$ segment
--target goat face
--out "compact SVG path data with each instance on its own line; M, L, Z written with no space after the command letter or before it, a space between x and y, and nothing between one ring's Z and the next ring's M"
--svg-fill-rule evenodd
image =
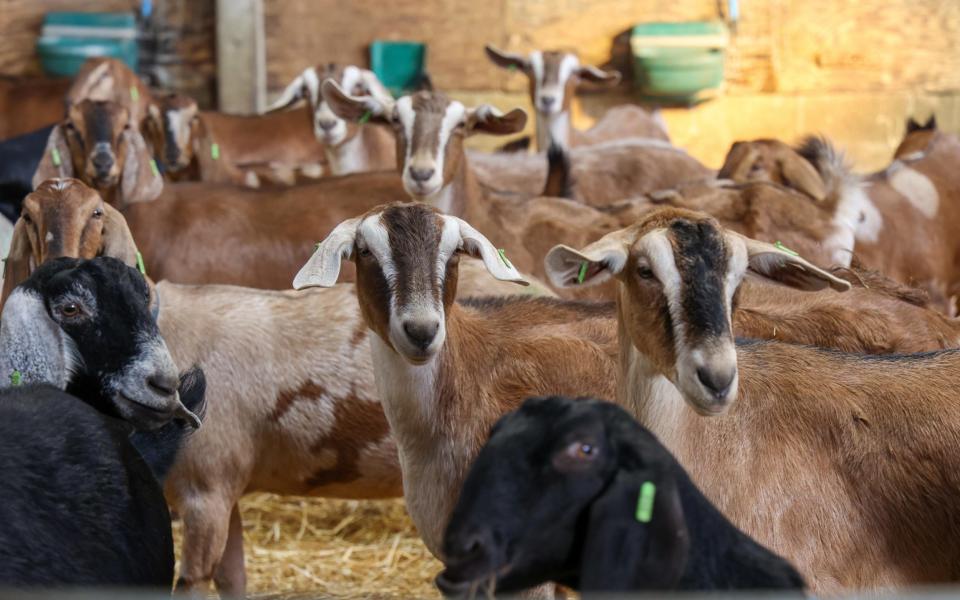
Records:
M695 411L705 416L723 414L736 398L738 383L737 360L731 325L731 314L735 295L748 267L758 274L803 289L821 289L829 285L839 290L849 289L849 284L818 268L789 251L724 230L715 219L704 214L678 209L664 209L652 212L630 228L614 232L578 252L565 246L554 247L546 258L548 274L556 286L565 287L602 282L614 275L621 282L619 304L621 327L643 359L643 367L672 381Z
M104 224L104 203L100 195L76 179L52 179L44 182L24 199L21 215L22 227L36 265L42 264L50 259L59 257L92 258L98 254L101 248Z
M112 187L117 184L122 170L126 142L122 135L124 131L130 128L127 109L112 102L86 100L70 108L65 128L65 134L74 162L75 171L82 174L82 178L98 188Z
M554 397L528 399L518 410L501 418L470 468L445 534L443 551L446 568L436 580L444 594L455 595L493 583L497 592L508 593L552 581L581 590L610 591L642 588L662 589L674 586L683 572L689 539L670 469L674 462L656 440L619 407L605 402ZM656 487L649 519L636 517L641 488L648 483ZM623 582L611 575L622 569L631 573ZM595 571L605 571L600 578L591 575Z
M174 93L164 97L156 104L150 104L149 115L144 131L148 136L156 154L163 162L165 170L171 173L178 173L189 166L194 156L199 115L199 109L196 101L187 96Z
M381 99L372 97L357 98L347 95L334 81L326 80L322 86L324 96L335 113L347 119L372 119L392 125L396 137L398 166L401 171L404 188L414 199L423 200L431 198L452 182L463 161L463 142L466 136L479 132L506 135L522 130L526 122L526 114L518 108L504 115L491 106L486 104L470 109L440 93L425 91L402 97L395 102L385 102Z
M485 48L488 58L497 65L504 68L515 68L521 70L528 77L531 101L537 112L543 117L551 117L569 111L571 99L582 80L614 86L621 79L617 72L607 72L592 66L581 64L576 54L570 52L554 51L534 51L525 57L517 54L504 52L488 44Z
M66 258L55 259L41 266L13 292L4 307L0 332L0 367L5 367L3 384L50 383L88 400L101 410L127 420L142 428L158 427L184 411L177 394L178 372L159 332L151 307L151 292L145 279L138 271L111 257L100 257L88 261Z
M322 94L318 90L310 90L311 106L313 110L313 126L315 135L318 141L326 146L337 147L354 138L359 132L361 124L342 118L336 114ZM364 97L368 96L382 99L386 102L390 102L392 97L373 72L350 65L342 67L332 63L321 70L317 69L319 75L317 80L321 82L329 79L335 82L349 95L355 97Z
M357 270L357 296L365 322L383 341L412 364L422 364L433 358L444 344L447 316L456 294L459 255L464 253L482 259L487 270L497 279L526 284L518 272L508 263L485 237L462 219L445 215L421 203L396 203L374 209L363 216L340 224L318 247L314 255L295 277L293 285L297 289L312 286L330 287L336 282L342 257L353 257Z

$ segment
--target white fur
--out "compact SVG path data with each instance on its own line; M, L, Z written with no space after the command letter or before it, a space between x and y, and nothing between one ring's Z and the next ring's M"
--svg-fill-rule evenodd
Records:
M939 206L939 195L936 188L927 176L897 160L887 169L887 176L891 186L908 200L911 205L928 218L932 218L937 215Z

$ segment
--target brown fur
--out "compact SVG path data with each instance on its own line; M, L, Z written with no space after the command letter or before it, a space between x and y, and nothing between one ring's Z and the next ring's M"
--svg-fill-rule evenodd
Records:
M129 117L129 125L134 128L139 128L142 121L147 115L152 98L150 90L131 69L118 59L101 57L88 59L81 67L66 95L67 108L86 100L114 102L126 109ZM135 93L130 92L135 89Z
M71 84L70 79L25 79L0 76L0 112L4 117L0 122L0 140L18 136L41 128L63 119L65 105L65 95Z

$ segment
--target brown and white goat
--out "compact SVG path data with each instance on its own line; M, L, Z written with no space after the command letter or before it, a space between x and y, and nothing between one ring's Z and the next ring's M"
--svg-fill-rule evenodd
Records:
M957 581L960 576L960 463L956 450L960 441L960 352L954 350L884 358L842 353L771 341L735 341L730 326L745 271L802 289L847 288L848 284L777 247L726 231L713 219L700 213L666 208L579 251L559 246L548 257L552 279L558 285L583 285L614 277L619 281L620 399L671 450L705 494L739 527L798 566L816 593Z
M139 133L122 127L124 109L108 102L82 103L91 111L69 119L51 134L51 147L58 148L55 156L49 147L33 179L37 183L49 177L75 176L95 188L100 179L88 149L108 154L123 175L113 185L99 186L105 199L123 212L143 254L150 275L181 283L224 283L274 289L285 289L318 238L341 221L404 195L397 173L367 173L327 179L309 185L262 190L246 189L227 184L187 183L163 185L161 178L148 167L151 157ZM82 119L85 115L98 126L86 128Z
M0 76L0 115L4 115L0 122L0 140L18 136L60 121L64 116L65 95L71 84L70 79L22 78Z
M537 149L544 152L553 144L567 148L631 137L643 137L669 141L665 123L659 113L651 114L639 107L628 105L613 107L589 130L582 132L573 128L571 121L571 105L577 88L583 81L608 86L616 85L622 77L615 71L605 71L590 65L582 65L576 53L560 51L533 51L525 56L500 50L489 44L484 47L488 58L499 67L519 70L528 77L531 102L536 112Z
M413 199L429 202L443 211L474 217L488 212L491 198L499 194L514 202L541 193L546 164L542 157L490 156L486 176L472 164L481 160L479 156L464 153L464 137L477 133L504 135L523 130L527 115L519 108L503 114L488 104L470 108L439 93L425 91L402 97L394 102L374 97L351 97L329 79L322 86L324 96L334 112L349 120L367 119L392 125L397 139L397 160L403 176L404 186ZM685 153L662 142L622 140L574 153L572 157L576 199L590 204L601 205L643 193L673 187L683 182L712 177L712 172Z
M262 115L247 116L200 110L195 100L182 94L169 94L153 102L144 129L157 155L162 160L165 170L175 180L238 183L250 184L253 178L246 174L253 168L263 169L267 165L302 173L307 177L318 178L323 171L323 149L305 128L311 116L308 110L299 108Z
M444 215L421 203L387 205L340 224L322 243L294 281L294 287L331 286L337 279L343 259L353 258L357 269L357 296L365 324L376 334L370 336L376 387L399 450L407 508L428 548L439 557L442 534L466 471L497 418L531 395L564 393L575 396L594 394L610 398L614 392L616 339L611 334L611 306L519 297L455 302L460 256L479 257L493 278L523 284L521 275L481 233L460 218Z
M391 169L396 165L395 141L388 128L378 123L364 123L343 119L332 110L321 92L321 83L330 78L351 96L376 96L392 102L392 96L372 71L349 65L342 67L332 62L326 65L308 68L284 89L281 95L268 110L281 110L304 99L312 113L311 121L313 133L324 149L330 174L337 175Z
M822 138L809 138L793 149L778 141L739 142L732 148L721 175L737 179L769 179L782 182L817 198L817 189L826 190L827 195L841 187L846 188L835 202L826 202L825 206L834 213L834 222L847 230L854 239L854 253L863 263L900 281L921 287L929 292L933 303L949 314L956 314L956 298L960 293L960 265L953 260L960 250L954 231L960 224L960 184L955 167L960 158L960 140L954 135L938 131L934 120L924 125L910 125L891 165L882 171L862 178L851 175L842 155ZM809 175L811 169L817 174L816 179ZM787 170L803 176L788 175Z
M221 593L240 598L244 590L243 541L237 502L244 493L253 491L330 497L375 498L401 496L400 471L395 448L374 390L368 335L358 309L353 285L344 284L327 290L273 292L233 286L179 285L164 281L156 284L161 332L177 365L201 365L207 378L207 411L203 427L181 451L166 481L166 494L184 522L180 590L205 590L213 578ZM7 281L12 287L27 277L33 267L51 258L112 256L136 265L136 247L122 216L79 180L48 180L26 199L16 239L17 254L7 261ZM516 292L515 284L492 281L480 262L472 259L462 262L459 295L508 295ZM334 321L324 323L312 317L325 314Z
M114 102L127 109L128 125L137 130L146 116L153 98L150 89L128 66L118 59L107 57L89 58L83 63L66 95L66 103L67 109L85 100Z

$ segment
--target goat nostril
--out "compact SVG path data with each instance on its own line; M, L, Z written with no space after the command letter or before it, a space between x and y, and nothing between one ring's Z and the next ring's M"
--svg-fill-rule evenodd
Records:
M410 167L410 173L411 177L416 181L421 182L429 180L435 173L435 169L431 168L427 168L423 169Z
M726 396L729 391L736 373L735 369L725 372L715 371L702 367L697 369L697 377L703 387L710 391L717 400L721 400Z
M162 396L171 396L176 393L179 382L177 377L160 373L155 373L147 378L147 385L150 390Z
M322 121L318 121L318 124L321 129L325 131L328 131L332 129L336 126L336 121L324 120L320 120Z
M426 350L435 338L439 328L439 322L433 321L408 321L403 324L403 328L407 336L412 343L422 350Z
M551 107L554 103L555 102L555 98L554 97L550 97L544 96L546 97L541 97L541 98L540 102L543 107L547 108Z

